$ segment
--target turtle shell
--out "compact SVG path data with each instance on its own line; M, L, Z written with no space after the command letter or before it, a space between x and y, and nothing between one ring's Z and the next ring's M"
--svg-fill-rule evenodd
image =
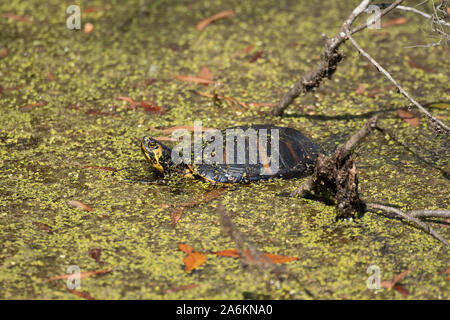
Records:
M223 161L217 161L213 163L194 163L188 166L194 174L212 182L229 183L246 183L273 178L289 178L306 176L311 173L319 150L318 145L313 141L295 129L270 125L252 125L250 126L239 126L225 129L221 132L223 137ZM229 144L227 148L226 132L233 132L233 138L228 140L234 139L233 145ZM203 152L206 150L210 151L213 140L203 143ZM257 138L252 140L248 136L249 132L257 132ZM242 135L241 149L237 142ZM242 141L245 141L245 148L242 148ZM226 161L228 152L228 158L234 161ZM254 129L254 131L248 131L248 129ZM243 160L242 154L246 154Z

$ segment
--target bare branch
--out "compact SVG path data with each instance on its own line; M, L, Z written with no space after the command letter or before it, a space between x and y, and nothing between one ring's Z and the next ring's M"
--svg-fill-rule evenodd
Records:
M408 214L414 217L419 218L431 217L442 218L450 218L450 211L448 210L412 210L414 211L409 211Z
M309 92L319 86L323 79L332 77L337 68L338 63L343 59L343 55L339 52L339 48L347 39L345 32L357 18L359 16L364 12L372 1L364 0L356 7L342 25L337 35L332 38L327 38L324 34L325 44L322 53L322 58L320 62L316 67L306 74L283 95L277 106L273 111L274 115L282 115L285 109L301 94ZM380 17L384 16L397 6L403 2L403 0L397 0L380 13ZM368 27L367 22L350 31L352 34L360 31Z
M396 208L379 204L373 203L366 203L367 209L371 209L371 211L376 210L380 210L388 213L393 214L398 217L402 218L408 221L417 227L423 230L428 233L441 242L446 246L450 246L448 242L440 235L430 227L426 224L415 217L407 214L404 212Z
M351 42L359 52L371 62L377 69L377 70L381 72L396 86L400 93L401 93L417 107L421 112L427 116L431 129L437 134L441 133L442 129L446 134L450 133L450 128L441 121L433 116L418 102L407 93L397 82L391 75L389 72L388 72L375 60L366 52L361 48L351 35L348 29L344 31Z
M370 132L377 127L378 116L373 116L364 124L362 128L348 139L343 145L338 148L334 154L330 157L333 161L337 163L341 163L360 145ZM312 175L294 191L289 195L303 197L310 193L315 186L316 181L317 177L317 171L322 170L319 168L315 168L315 174ZM316 166L318 165L316 162Z
M403 6L400 5L395 8L405 11L413 12L422 16L426 18L427 19L436 19L436 23L449 27L450 27L450 23L447 22L442 19L437 18L434 14L432 15L426 13L415 8L411 7Z

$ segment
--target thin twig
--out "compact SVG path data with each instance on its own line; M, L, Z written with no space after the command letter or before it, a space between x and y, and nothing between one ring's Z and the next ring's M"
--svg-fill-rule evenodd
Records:
M360 46L354 39L351 35L348 29L345 30L347 36L351 42L360 53L365 57L376 67L378 71L382 72L397 88L400 92L409 100L423 113L427 116L430 122L432 129L434 129L433 124L437 125L447 133L450 133L450 128L441 121L433 116L418 102L407 93L397 82L391 75L388 71L387 71L375 60L366 52ZM432 130L436 132L438 130Z
M246 264L257 266L264 270L274 271L278 277L281 273L285 273L285 269L281 266L276 265L268 258L264 254L260 252L254 244L250 242L246 236L235 226L230 217L226 212L222 204L219 204L217 208L218 213L220 218L221 227L224 234L228 235L233 241L236 245L242 259L248 263ZM246 250L249 252L251 257L247 257Z
M289 89L280 100L277 106L273 111L274 115L282 115L285 109L301 94L309 92L319 86L323 79L332 77L337 68L337 66L343 57L338 48L347 40L345 30L349 29L358 16L360 16L367 8L372 1L367 0L363 0L352 12L339 29L337 35L332 38L327 38L324 34L325 44L322 53L322 58L318 65L309 72L300 78L300 80ZM397 0L380 13L380 18L388 13L404 1L402 0ZM368 23L367 21L353 30L349 33L354 34L368 27Z
M367 209L376 210L380 210L389 213L393 214L408 221L417 227L423 230L428 233L441 242L446 246L450 246L448 242L439 234L426 224L417 218L406 213L396 208L379 204L373 203L365 203Z
M434 15L431 15L412 7L402 6L401 7L400 5L395 8L405 11L413 12L420 15L421 15L427 19L436 19L436 23L449 27L450 27L450 23L447 22L441 19L436 18Z

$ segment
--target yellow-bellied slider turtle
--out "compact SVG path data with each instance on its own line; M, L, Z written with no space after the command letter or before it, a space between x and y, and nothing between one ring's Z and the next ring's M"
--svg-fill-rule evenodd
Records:
M312 172L313 166L319 150L317 144L295 129L270 125L253 125L249 126L238 126L222 130L223 142L219 142L225 151L220 159L224 160L213 163L204 160L195 162L193 157L190 163L174 161L171 149L151 137L144 137L141 144L142 151L153 167L163 174L180 173L188 172L212 182L225 183L244 183L278 177L283 178L302 177ZM211 146L216 138L201 143L201 151L211 150ZM232 144L232 152L230 153L230 144L226 141L227 134L230 134ZM227 151L231 156L231 161L226 161ZM217 147L212 153L214 157L217 151ZM242 137L240 148L238 141ZM254 134L256 131L256 139Z

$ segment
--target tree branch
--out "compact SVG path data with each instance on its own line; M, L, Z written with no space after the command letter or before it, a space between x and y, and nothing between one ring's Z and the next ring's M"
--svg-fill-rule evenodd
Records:
M328 78L330 79L336 70L338 64L343 58L342 54L339 52L339 48L347 39L345 30L349 28L359 15L364 12L372 1L364 0L356 7L342 25L337 35L332 38L327 38L324 34L325 44L322 53L322 59L316 67L306 74L283 95L277 106L273 111L274 115L282 115L285 109L300 95L311 91L320 85L323 79ZM402 0L397 0L380 13L380 18L388 13L404 1ZM352 30L351 34L356 33L368 27L367 21L365 23Z
M367 209L376 210L380 210L389 213L393 214L398 217L402 218L408 221L417 227L423 230L428 233L441 242L446 246L450 246L448 242L440 235L430 227L426 224L415 217L407 214L404 212L396 208L383 205L374 203L365 203Z
M377 70L381 72L396 86L400 93L401 93L417 107L419 111L426 115L429 122L431 128L435 134L450 133L450 128L441 121L433 116L418 102L407 93L397 82L391 75L390 73L386 71L383 67L366 52L361 48L351 35L349 30L347 28L345 31L347 36L351 42L359 52L371 62L377 69Z

